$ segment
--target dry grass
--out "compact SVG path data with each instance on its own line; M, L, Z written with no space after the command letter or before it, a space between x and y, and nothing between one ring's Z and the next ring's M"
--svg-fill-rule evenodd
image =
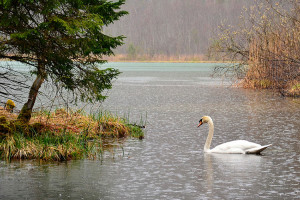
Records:
M51 113L50 113L46 111L42 111L35 113L32 117L30 121L30 124L36 123L40 123L44 125L44 129L50 130L52 132L57 133L63 131L68 131L77 134L84 133L82 132L87 131L91 133L94 133L98 124L96 124L98 123L90 118L90 117L80 114L80 112L68 112L64 109L59 109L55 111Z
M17 115L14 113L8 112L7 110L0 106L0 116L5 116L8 121L16 120L17 119Z
M45 111L41 111L37 113L36 112L30 121L30 124L39 123L43 124L44 128L51 131L51 132L58 133L62 131L66 131L71 132L77 134L84 134L90 137L97 135L107 137L116 137L118 138L128 136L130 135L130 129L126 125L125 121L120 118L108 114L102 115L97 117L84 115L81 111L70 111L68 112L64 109L58 109L51 113Z
M263 39L253 39L249 46L249 57L248 61L249 67L244 83L244 87L253 88L260 88L264 89L268 88L277 89L289 95L298 96L300 95L298 86L300 82L299 72L300 73L299 67L300 37L299 29L300 31L300 26L295 28L296 30L290 30L288 31L284 29L280 32L265 34Z

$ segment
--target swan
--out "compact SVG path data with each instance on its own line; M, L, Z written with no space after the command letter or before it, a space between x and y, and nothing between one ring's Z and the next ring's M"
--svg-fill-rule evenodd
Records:
M209 131L204 147L204 152L209 153L216 153L237 154L259 154L268 147L272 145L272 144L262 146L262 145L251 142L244 140L237 140L221 144L212 149L210 149L210 147L214 131L214 126L211 117L207 116L203 116L200 120L198 126L199 128L203 123L208 123L209 127Z

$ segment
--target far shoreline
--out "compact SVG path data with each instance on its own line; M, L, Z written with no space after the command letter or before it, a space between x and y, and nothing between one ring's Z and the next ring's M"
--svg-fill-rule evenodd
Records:
M222 58L210 58L207 56L203 54L195 55L197 54L189 55L166 55L160 54L149 56L151 55L145 54L137 54L133 55L125 54L116 54L113 56L104 56L103 59L108 61L109 62L120 62L131 63L129 62L136 63L234 63L238 61L227 60Z
M236 62L228 61L183 61L179 60L173 61L157 61L147 60L143 61L137 60L107 60L107 62L112 63L112 62L119 63L234 63Z
M174 60L169 61L161 60L115 60L103 59L105 60L109 63L142 63L229 63L238 63L238 61L234 62L235 61L216 61L212 60L198 61L192 61ZM5 59L0 59L0 62L10 61L14 61L15 60Z

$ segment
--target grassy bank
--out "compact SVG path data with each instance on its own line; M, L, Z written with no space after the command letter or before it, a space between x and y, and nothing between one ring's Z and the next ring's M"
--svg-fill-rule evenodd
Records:
M273 81L269 79L250 79L246 77L245 79L241 81L239 85L240 85L244 88L249 89L272 89L278 91L284 96L298 98L300 97L300 83L296 80L290 81L286 84L283 86L279 87L275 87Z
M74 159L78 159L86 157L95 158L100 155L103 150L102 139L105 137L116 138L135 137L143 140L144 134L141 126L133 125L126 119L115 116L110 113L106 112L91 115L87 115L80 111L70 111L68 112L64 109L58 109L54 112L42 111L34 114L29 124L23 124L16 120L17 115L0 108L0 158L4 160L19 159L31 159L54 160L60 161Z

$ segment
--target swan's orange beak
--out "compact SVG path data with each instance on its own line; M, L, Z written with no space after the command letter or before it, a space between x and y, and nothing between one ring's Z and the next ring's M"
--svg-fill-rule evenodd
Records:
M200 120L198 126L196 127L200 127L203 123L202 120Z

